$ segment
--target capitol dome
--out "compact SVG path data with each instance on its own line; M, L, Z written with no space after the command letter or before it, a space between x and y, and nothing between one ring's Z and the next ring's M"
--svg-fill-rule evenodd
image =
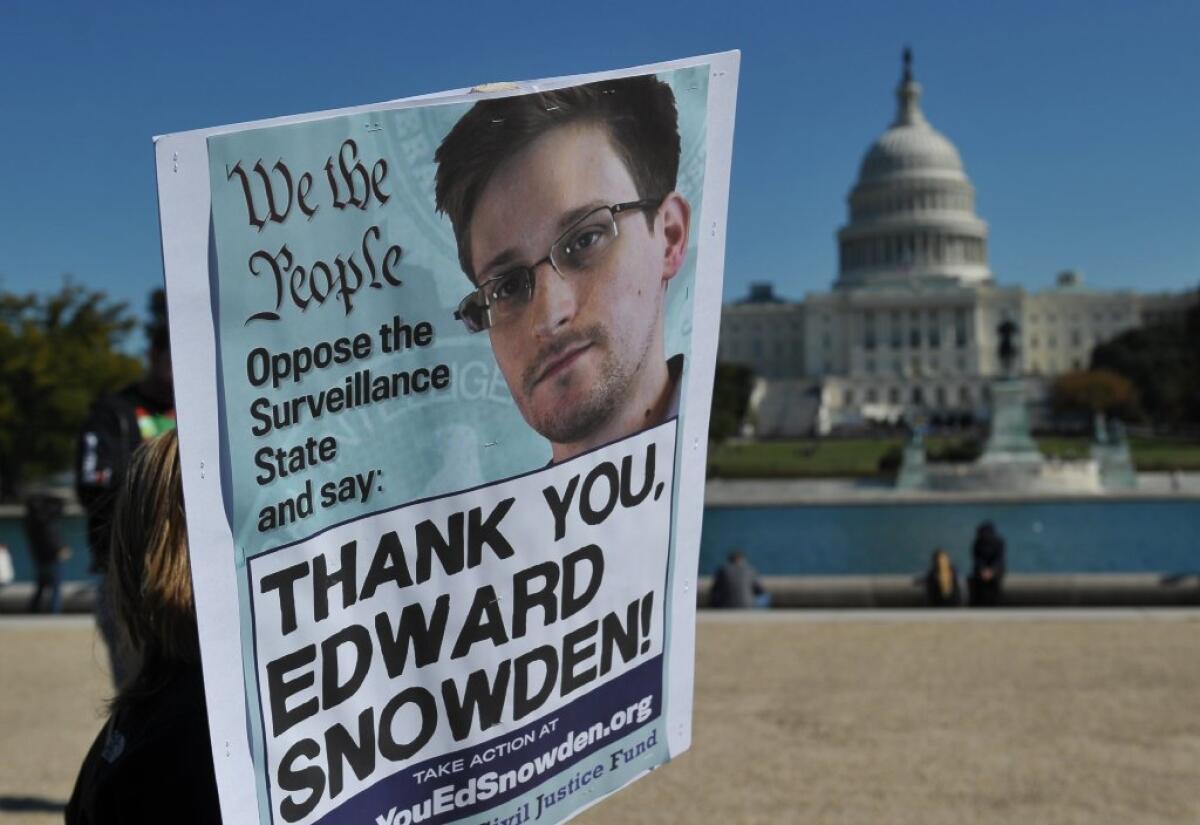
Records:
M858 183L874 183L911 174L942 173L960 180L965 180L960 156L952 143L925 122L919 111L915 109L915 116L921 118L920 123L900 123L892 126L871 146L861 164Z
M912 75L911 51L905 49L902 79L897 92L897 114L891 125L868 149L860 166L858 179L849 196L850 220L839 232L839 275L835 287L848 288L939 283L978 284L992 281L986 255L987 225L974 214L974 193L955 145L928 123L920 107L921 88Z

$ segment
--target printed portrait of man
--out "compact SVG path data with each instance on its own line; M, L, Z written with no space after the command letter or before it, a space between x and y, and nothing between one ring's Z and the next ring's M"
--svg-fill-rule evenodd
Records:
M651 76L606 81L550 92L479 101L458 121L437 150L436 205L452 222L461 266L473 286L455 313L471 332L487 332L496 360L525 422L550 441L555 463L658 424L677 413L684 356L665 358L664 313L668 283L682 268L686 255L691 207L675 187L681 154L675 98L669 86Z

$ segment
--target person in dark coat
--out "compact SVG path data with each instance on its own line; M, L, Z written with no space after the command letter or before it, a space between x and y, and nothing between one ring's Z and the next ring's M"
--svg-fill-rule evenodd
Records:
M173 431L146 444L134 454L114 508L108 578L119 631L134 656L131 674L110 705L110 717L83 761L66 813L65 825L180 823L184 825L219 825L221 819L209 733L191 581L176 435Z
M154 319L146 328L149 344L147 369L141 380L97 400L92 406L81 430L76 453L76 493L87 515L88 542L91 555L91 571L99 575L95 604L96 622L108 651L114 685L119 688L126 677L129 665L126 653L120 648L113 607L108 598L111 591L106 582L111 526L116 496L134 451L144 443L175 426L172 370L164 291L156 290L151 297L151 312Z
M726 562L715 575L710 598L710 606L720 608L747 609L768 606L769 598L757 578L757 572L748 562L743 552L738 549L729 554Z
M972 606L994 607L1000 603L1003 579L1006 571L1005 543L992 522L986 521L978 526L972 549L973 564L970 585Z
M24 526L29 547L36 569L36 586L28 610L32 613L40 612L44 594L49 591L48 612L58 614L62 608L61 585L61 570L63 560L70 556L70 552L61 539L58 523L63 511L63 501L54 495L36 494L27 498Z
M939 548L932 555L929 569L925 577L925 586L928 605L934 607L952 607L961 605L962 597L958 573L946 551Z

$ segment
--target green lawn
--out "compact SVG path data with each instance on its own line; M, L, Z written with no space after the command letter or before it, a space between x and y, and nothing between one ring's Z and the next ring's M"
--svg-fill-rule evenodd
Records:
M1184 439L1156 438L1132 438L1131 449L1135 465L1141 472L1160 472L1176 470L1185 471L1200 471L1200 441Z
M1049 458L1057 458L1066 460L1075 459L1080 459L1088 457L1090 440L1082 437L1075 438L1069 437L1050 436L1037 439L1040 451Z
M785 478L870 477L890 475L890 471L881 468L881 463L890 450L894 461L904 442L899 438L877 439L820 439L786 440L725 444L710 448L708 464L710 477L745 478ZM1141 472L1182 471L1200 471L1200 439L1132 438L1131 447L1136 468ZM1084 458L1088 456L1089 438L1048 437L1037 440L1042 451L1046 456L1067 459ZM971 453L967 444L959 439L931 438L927 440L927 454L931 460L961 458Z
M1162 437L1152 438L1134 438L1130 439L1132 456L1137 470L1144 472L1164 472L1173 470L1190 471L1200 471L1200 440ZM1088 453L1089 439L1053 437L1039 439L1038 443L1042 452L1048 456L1066 459L1086 457Z

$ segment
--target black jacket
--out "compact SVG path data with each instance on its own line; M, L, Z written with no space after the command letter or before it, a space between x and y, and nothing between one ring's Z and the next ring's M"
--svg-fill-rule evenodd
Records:
M972 576L978 579L983 569L990 569L997 581L1006 574L1006 553L1005 542L993 525L986 523L978 529L972 548L972 557L973 561Z
M65 814L65 825L158 825L168 822L178 825L217 825L221 822L202 681L198 667L179 674L160 692L111 717L94 742L83 763Z
M107 568L109 533L115 496L134 451L146 440L160 434L163 421L174 421L174 409L150 398L135 384L100 399L92 407L81 431L76 454L76 490L80 502L87 512L89 545L92 553L92 570L97 571Z

